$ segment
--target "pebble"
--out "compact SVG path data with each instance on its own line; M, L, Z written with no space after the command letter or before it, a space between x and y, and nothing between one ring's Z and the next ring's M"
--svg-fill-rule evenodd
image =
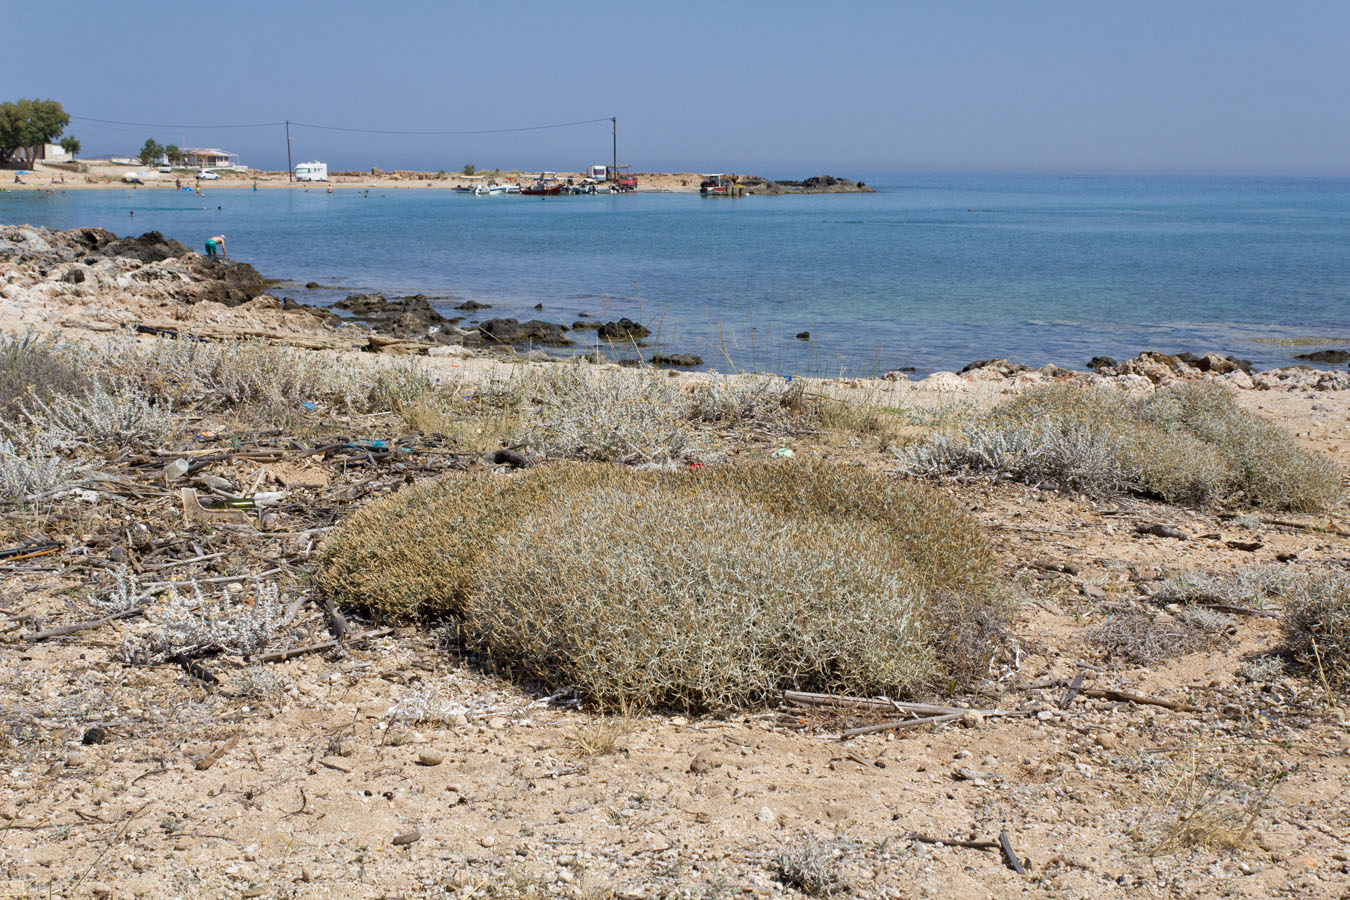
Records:
M440 765L444 760L444 755L440 753L432 751L421 751L417 758L417 765L421 766L432 767Z
M1103 749L1108 750L1114 750L1119 748L1119 742L1117 737L1109 732L1099 732L1094 736L1094 740L1097 745Z
M758 821L765 824L772 824L776 819L774 812L767 806L762 806L757 815Z
M487 848L491 848L497 845L497 839L492 835L486 835L479 839L480 846Z
M708 750L703 750L696 754L688 767L688 771L694 774L699 775L705 774L713 770L720 764L713 755Z
M507 721L504 717L496 716L489 719L488 726L491 730L501 730L507 728Z
M396 846L407 846L421 839L420 830L413 829L396 835L391 839L391 843Z

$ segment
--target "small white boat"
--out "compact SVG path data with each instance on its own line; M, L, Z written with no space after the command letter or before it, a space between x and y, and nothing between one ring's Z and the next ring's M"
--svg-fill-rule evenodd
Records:
M508 192L508 187L494 182L477 186L474 190L475 195L482 196L504 194Z

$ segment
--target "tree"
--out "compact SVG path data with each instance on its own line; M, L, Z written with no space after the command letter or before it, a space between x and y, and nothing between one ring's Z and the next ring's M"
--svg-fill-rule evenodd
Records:
M163 147L163 153L171 165L178 165L184 160L184 154L178 146L170 144Z
M476 167L473 163L469 163L463 167L462 174L466 176L470 176L474 175L476 171Z
M139 158L143 165L149 166L164 155L165 148L159 144L152 138L148 138L139 153Z
M74 158L82 149L80 140L73 136L66 136L61 139L60 144L62 148Z
M9 162L17 151L21 155L28 167L32 166L42 146L59 138L70 119L59 102L51 100L31 99L21 99L17 101L0 104L0 164Z

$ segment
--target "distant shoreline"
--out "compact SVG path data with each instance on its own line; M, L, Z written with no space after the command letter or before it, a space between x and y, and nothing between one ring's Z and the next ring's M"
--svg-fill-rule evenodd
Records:
M219 180L197 181L195 169L180 168L171 173L160 173L153 167L121 165L104 160L90 160L67 164L51 165L39 162L33 174L21 175L22 184L13 183L18 170L0 170L0 191L127 190L179 190L181 185L211 189L281 189L325 191L329 188L349 190L452 190L459 186L471 187L492 181L531 185L541 172L516 170L489 170L468 175L461 173L373 169L369 172L333 171L328 182L303 182L290 180L286 171L217 169ZM848 193L871 193L874 189L862 183L823 174L799 181L775 181L759 175L729 175L748 193L758 195ZM636 172L638 193L699 193L701 183L709 177L707 173L681 172ZM560 181L584 182L584 172L550 172ZM143 184L127 184L121 178L134 172L142 177Z

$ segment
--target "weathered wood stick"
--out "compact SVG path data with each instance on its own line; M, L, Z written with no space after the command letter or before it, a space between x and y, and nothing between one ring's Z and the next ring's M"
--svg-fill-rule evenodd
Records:
M1081 669L1077 674L1068 688L1059 705L1061 709L1067 709L1072 703L1081 688L1085 675Z
M1026 874L1026 871L1018 857L1011 843L1010 837L1005 829L1000 832L999 841L1003 855L1009 867L1019 874Z
M99 619L70 624L23 636L24 640L31 642L37 642L56 637L65 636L100 627L116 620L144 614L144 607L137 607L108 615Z
M910 840L922 843L986 850L995 850L1000 848L999 842L984 840L966 840L937 838L920 834L913 831L909 836Z
M1157 706L1177 711L1194 712L1200 712L1202 708L1180 701L1176 701L1136 694L1121 690L1097 688L1083 688L1081 691L1085 696Z
M210 753L198 760L195 764L196 769L204 771L208 770L238 743L241 732L236 731L223 743Z
M922 715L934 715L965 712L965 708L873 698L863 698L798 691L783 691L783 699L788 702L806 706L866 707L895 711L911 712Z
M257 662L281 662L302 655L315 652L319 652L337 647L339 642L334 640L262 654L255 658ZM353 644L385 636L394 632L394 628L381 628L350 638L346 643Z
M845 730L840 735L841 739L884 731L893 730L903 730L928 725L934 725L941 724L959 719L966 712L962 712L944 714L912 719L897 720Z

